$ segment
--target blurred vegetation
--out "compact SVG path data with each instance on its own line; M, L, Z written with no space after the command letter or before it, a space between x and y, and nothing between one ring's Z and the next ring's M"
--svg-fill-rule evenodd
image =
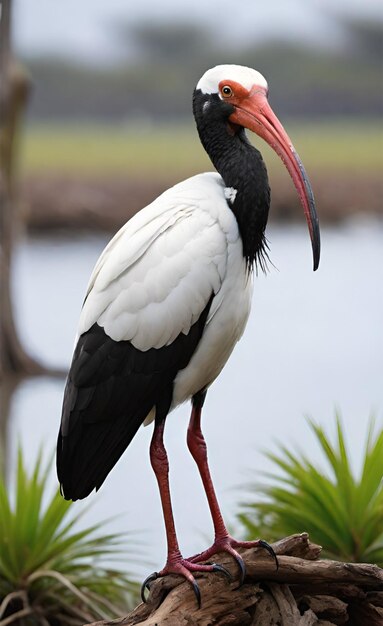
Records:
M147 170L154 176L171 178L204 170L211 170L212 166L201 146L194 128L191 122L181 125L164 125L148 127L145 132L130 125L124 127L101 125L35 125L26 132L23 142L23 169L29 173L58 172L80 176L93 174L138 176ZM383 129L378 121L366 121L351 120L338 122L308 121L297 124L293 121L285 126L308 171L327 169L379 173L383 164ZM267 145L262 142L262 151L271 173L282 169L279 159ZM358 159L355 159L354 148L358 145ZM255 138L258 146L260 141Z
M382 63L383 21L356 21L338 15L337 19L346 35L346 44L340 48L327 50L278 42L270 42L250 46L246 44L231 48L200 24L187 23L137 24L133 28L123 24L115 25L114 37L122 49L126 48L126 60L114 66L101 68L77 65L62 59L43 58L25 59L35 83L35 94L30 109L30 120L88 120L110 122L133 120L139 124L152 120L174 121L190 117L192 90L200 76L208 67L225 62L244 64L260 69L270 81L270 100L277 113L283 117L364 116L380 116L383 110L382 85Z
M293 533L308 532L312 541L323 546L324 557L350 562L370 562L383 566L383 430L375 433L373 420L370 421L361 474L355 478L352 468L351 457L346 447L345 436L341 422L337 416L337 442L333 444L322 428L311 421L309 423L324 454L327 466L325 470L313 464L304 453L295 452L285 446L280 446L278 454L266 453L278 471L264 474L268 479L267 484L255 484L248 487L247 501L238 517L246 529L246 538L251 540L260 537L272 541ZM254 500L252 494L257 494Z
M25 223L30 230L95 229L115 231L132 215L146 205L167 188L181 179L213 168L211 163L201 146L191 120L176 125L159 124L136 128L133 123L125 125L85 124L58 124L32 125L25 134L22 147L22 161L23 179L20 189L20 197L23 203ZM383 129L377 120L307 121L299 122L293 120L285 126L309 173L322 221L329 220L338 221L355 214L380 215L383 208L383 183L381 173L383 162ZM272 206L271 215L273 219L302 219L300 205L293 185L278 157L267 144L255 138L255 142L260 148L268 168L272 190Z
M26 471L23 456L19 450L17 470L14 487L8 489L4 479L0 475L0 624L23 624L27 626L80 626L86 622L117 616L134 604L137 598L137 587L122 570L107 564L121 558L126 547L120 537L105 534L103 521L82 530L76 529L79 518L73 515L72 503L65 501L57 491L49 496L48 479L51 469L51 462L44 468L39 457L30 476Z

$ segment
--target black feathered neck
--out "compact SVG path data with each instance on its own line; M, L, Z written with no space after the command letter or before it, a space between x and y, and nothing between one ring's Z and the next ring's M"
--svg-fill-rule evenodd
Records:
M193 100L193 111L200 139L213 164L222 178L226 187L235 191L227 201L237 220L243 244L243 253L249 267L258 266L264 270L266 266L267 254L267 242L265 236L265 230L268 218L270 202L270 190L266 168L260 152L249 143L244 129L240 127L235 128L229 124L228 118L234 110L233 106L221 100L217 94L204 94L199 90L195 90Z

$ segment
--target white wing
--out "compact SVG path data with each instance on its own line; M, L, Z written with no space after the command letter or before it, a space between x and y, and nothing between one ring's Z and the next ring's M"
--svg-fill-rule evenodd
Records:
M228 244L239 238L236 220L225 199L223 181L217 174L209 173L195 176L171 188L135 216L119 231L106 248L97 263L93 272L80 319L79 334L85 333L96 321L115 341L128 340L137 348L143 351L171 344L181 332L187 334L206 306L212 294L216 296L212 302L209 318L213 316L220 304L219 292L226 273L228 258Z

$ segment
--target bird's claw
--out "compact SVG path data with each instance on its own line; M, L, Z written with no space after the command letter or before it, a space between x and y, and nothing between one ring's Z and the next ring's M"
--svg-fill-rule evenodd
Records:
M271 545L267 542L261 539L259 540L258 541L258 545L266 550L275 561L276 566L276 570L280 569L279 568L279 563L278 558L274 550Z
M246 575L246 569L245 562L237 551L233 549L228 552L233 556L236 561L239 567L240 571L240 577L239 588L243 585ZM265 549L275 561L277 571L280 565L279 564L277 556L274 550L270 544L264 540L261 539L254 542L254 547L259 547ZM238 542L239 547L242 542ZM242 547L246 547L244 543Z
M155 572L147 577L142 584L140 593L142 602L146 604L147 600L145 593L145 589L150 590L150 583L154 581L160 577L160 573ZM201 607L201 595L200 590L198 584L193 577L187 580L191 585L193 589L197 602L199 610Z
M232 583L232 577L229 571L224 567L216 563L212 563L205 565L199 565L186 562L188 561L184 561L172 567L167 567L160 572L154 572L145 579L141 587L141 598L143 603L148 602L145 593L146 589L150 590L150 584L157 579L168 574L174 574L183 576L190 584L194 592L197 602L199 608L201 608L201 595L198 583L197 582L191 572L215 572L224 574L227 579Z
M225 575L229 582L232 582L233 580L231 573L226 568L221 565L214 563L212 564L213 570L211 571L216 572L222 573Z
M234 551L232 552L231 553L232 557L234 558L238 566L240 571L240 575L239 584L238 588L240 588L244 583L246 575L246 567L245 563L243 559L238 552Z
M192 586L197 602L198 608L199 610L201 607L201 595L199 587L197 581L196 581L193 576L193 579L189 581Z
M265 541L261 539L256 541L237 541L229 535L217 539L210 548L199 554L193 556L188 560L194 563L202 562L219 552L226 552L231 555L237 564L240 571L239 582L239 588L243 585L246 575L246 566L243 559L236 549L240 547L245 548L257 548L259 547L265 549L275 561L277 570L279 566L277 556L273 548Z
M157 579L159 577L159 573L158 572L154 572L146 578L142 584L141 587L140 593L142 602L146 604L147 600L145 596L145 589L151 590L150 589L150 583Z

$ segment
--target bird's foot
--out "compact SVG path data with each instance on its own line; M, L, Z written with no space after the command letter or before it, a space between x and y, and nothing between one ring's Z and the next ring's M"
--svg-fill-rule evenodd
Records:
M214 555L220 552L227 552L235 559L240 571L240 587L243 583L246 575L246 567L243 559L236 549L241 548L263 548L274 558L276 565L276 569L279 566L277 556L271 546L265 540L245 541L238 541L236 540L228 534L224 536L216 538L216 539L211 547L199 554L195 555L187 560L192 563L197 563L208 560Z
M181 557L173 560L168 560L166 566L159 572L155 572L146 578L141 587L141 599L146 604L145 589L150 590L150 583L159 578L170 574L174 574L182 576L189 582L193 589L198 605L199 609L201 605L201 596L198 584L193 575L193 573L200 572L221 572L232 582L232 578L230 572L222 566L214 563L212 564L205 564L195 563Z

